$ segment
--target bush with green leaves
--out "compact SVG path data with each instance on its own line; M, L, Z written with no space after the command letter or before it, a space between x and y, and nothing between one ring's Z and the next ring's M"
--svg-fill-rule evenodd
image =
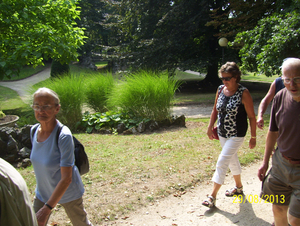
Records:
M126 76L124 81L119 83L114 86L108 100L109 108L118 111L127 112L131 112L135 118L147 118L153 120L160 121L170 117L171 113L171 102L174 97L174 94L180 83L172 78L168 78L168 72L163 72L159 74L155 74L154 72L141 71L136 73Z
M133 114L122 112L115 112L109 111L107 112L90 114L89 112L85 112L83 115L82 120L77 126L82 129L88 131L86 132L91 133L94 131L98 131L102 129L109 129L113 131L116 131L119 124L124 124L125 128L128 129L135 126L139 126L137 125L142 122L146 123L152 120L144 118L137 118L132 115Z
M51 71L50 76L53 78L55 78L65 74L67 74L71 71L70 70L69 64L65 63L63 64L60 62L56 60L53 60L51 66Z
M68 126L71 130L75 130L77 122L82 121L82 107L85 99L84 95L83 76L66 75L61 77L52 79L53 80L47 80L43 85L43 86L53 90L57 93L60 99L61 108L57 117L62 123Z
M96 112L105 112L109 109L106 108L107 104L108 95L111 91L114 85L114 79L112 75L112 74L103 75L98 73L93 73L95 74L90 75L86 85L85 92L87 105L91 108Z

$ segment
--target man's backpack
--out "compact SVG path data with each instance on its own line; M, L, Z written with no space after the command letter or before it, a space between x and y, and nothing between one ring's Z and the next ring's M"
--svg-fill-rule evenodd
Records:
M80 173L80 175L87 174L85 173L89 172L89 161L83 145L73 136L74 147L75 163ZM59 126L57 131L56 138L57 145L58 147L58 143L59 135L64 125L60 126L60 124L57 126ZM39 124L38 124L34 126L32 130L31 137L32 138L36 131L36 128L37 130Z

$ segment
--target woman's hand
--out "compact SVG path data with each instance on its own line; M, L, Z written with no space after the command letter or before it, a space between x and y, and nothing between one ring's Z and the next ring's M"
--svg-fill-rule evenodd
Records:
M36 215L38 223L39 226L43 226L47 224L46 223L48 219L51 212L51 211L48 207L44 206L36 213Z
M213 129L212 128L208 128L207 133L208 136L210 140L216 139L215 135L214 137Z
M250 138L249 144L249 148L252 149L256 146L256 138Z

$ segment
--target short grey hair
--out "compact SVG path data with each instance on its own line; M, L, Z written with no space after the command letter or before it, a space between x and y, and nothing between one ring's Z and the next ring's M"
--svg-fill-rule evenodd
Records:
M35 96L36 95L42 93L46 93L50 95L54 98L55 104L59 105L60 104L60 100L58 94L54 91L48 88L44 87L41 88L39 88L33 95L33 99Z
M291 67L297 68L300 72L300 60L299 58L295 58L291 57L292 58L286 58L283 62L281 67L282 73L283 75L283 72L284 68Z

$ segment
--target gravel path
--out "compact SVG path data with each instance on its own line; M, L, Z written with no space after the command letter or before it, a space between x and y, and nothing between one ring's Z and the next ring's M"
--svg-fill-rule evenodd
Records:
M4 81L0 82L0 86L3 86L11 89L16 91L20 96L23 101L25 102L29 99L31 98L29 93L28 91L31 87L33 85L46 79L50 77L50 74L51 68L49 67L40 72L29 77L25 79L23 79L16 81Z
M256 175L261 162L257 162L243 169L242 175L242 179L244 187L244 196L239 200L233 197L225 197L225 191L233 186L233 179L231 175L227 176L224 184L219 191L217 199L216 207L209 209L200 204L212 190L212 182L205 182L190 190L185 194L180 197L170 196L161 200L157 201L154 205L141 208L120 220L104 223L102 225L115 225L156 226L227 226L231 225L246 226L270 226L273 221L272 207L270 203L266 203L259 198L261 183Z

